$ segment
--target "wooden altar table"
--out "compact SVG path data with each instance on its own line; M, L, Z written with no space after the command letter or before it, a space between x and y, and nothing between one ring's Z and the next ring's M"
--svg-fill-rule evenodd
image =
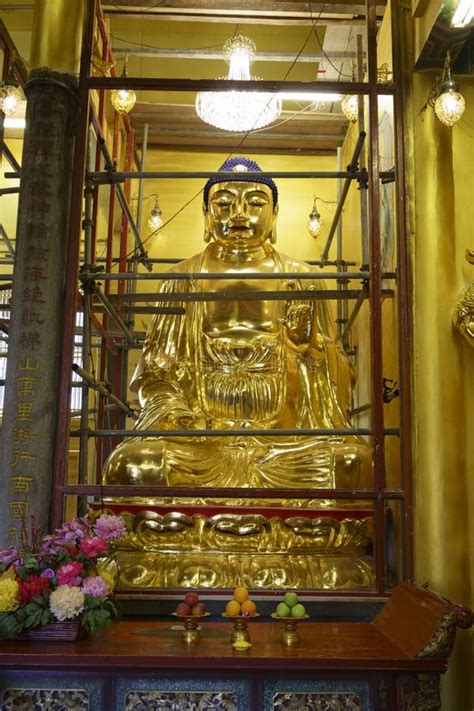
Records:
M324 622L304 621L299 624L300 641L290 648L281 644L282 621L251 620L248 625L253 647L246 651L235 651L231 645L232 623L227 620L202 619L200 643L188 645L183 642L181 625L175 618L157 621L122 621L100 635L74 642L31 642L2 640L0 650L0 708L6 711L11 709L46 708L50 711L72 708L76 711L134 711L154 709L210 709L222 711L277 711L290 710L378 711L434 709L439 707L438 676L445 671L456 625L467 627L472 620L469 611L406 582L397 589L390 600L372 622Z

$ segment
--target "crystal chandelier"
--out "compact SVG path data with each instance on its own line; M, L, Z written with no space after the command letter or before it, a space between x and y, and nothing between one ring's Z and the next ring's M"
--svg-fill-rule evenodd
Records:
M276 120L280 114L282 109L281 98L271 93L247 91L228 91L226 92L199 92L196 97L196 112L203 121L224 130L238 132L248 131L266 126ZM228 80L245 80L258 79L250 75L250 65L255 55L256 49L254 42L249 38L238 34L224 44L224 50L229 67Z
M465 101L462 95L458 92L459 86L452 78L451 73L450 55L448 50L445 62L443 72L436 99L434 103L434 111L439 120L445 125L449 127L453 126L461 117L465 109Z

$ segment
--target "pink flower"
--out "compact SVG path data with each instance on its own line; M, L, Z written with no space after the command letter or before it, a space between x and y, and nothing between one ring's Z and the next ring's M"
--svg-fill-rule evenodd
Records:
M103 514L96 520L94 528L97 535L107 541L122 538L126 535L125 523L122 517L113 515Z
M72 586L77 586L81 584L82 580L81 574L84 570L83 564L78 562L71 562L69 563L65 563L58 568L56 575L57 581L59 586L65 585Z
M95 597L105 597L110 593L109 587L106 583L101 576L91 576L84 579L83 585L82 589L85 594Z
M9 549L0 550L0 562L7 566L13 562L20 560L21 556L18 550L13 547L7 548Z
M93 558L108 552L108 543L104 539L97 537L89 537L83 539L80 544L80 550L87 559Z

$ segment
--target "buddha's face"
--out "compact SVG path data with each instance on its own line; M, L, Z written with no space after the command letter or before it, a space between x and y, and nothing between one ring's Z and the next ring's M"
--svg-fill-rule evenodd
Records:
M222 246L247 250L261 246L268 240L272 232L277 213L277 207L273 205L273 195L270 187L264 184L255 182L237 182L229 181L213 185L209 192L208 205L204 210L206 225L210 238Z

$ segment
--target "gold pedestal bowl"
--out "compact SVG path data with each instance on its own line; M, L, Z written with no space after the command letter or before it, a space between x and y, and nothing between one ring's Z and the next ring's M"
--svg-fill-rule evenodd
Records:
M272 612L271 617L276 620L283 622L283 628L281 634L281 642L283 645L288 647L297 644L300 640L298 629L299 622L303 620L308 619L309 615L305 614L304 616L299 618L293 617L281 617Z
M248 622L253 618L259 617L258 613L251 615L241 615L231 616L223 613L223 617L230 620L233 625L233 630L231 634L231 645L238 645L243 642L251 643L251 640L248 628Z
M172 613L172 615L182 621L184 627L181 638L183 643L188 644L198 644L201 638L200 629L200 623L201 619L210 615L210 613L206 612L201 615L180 615L176 613Z

